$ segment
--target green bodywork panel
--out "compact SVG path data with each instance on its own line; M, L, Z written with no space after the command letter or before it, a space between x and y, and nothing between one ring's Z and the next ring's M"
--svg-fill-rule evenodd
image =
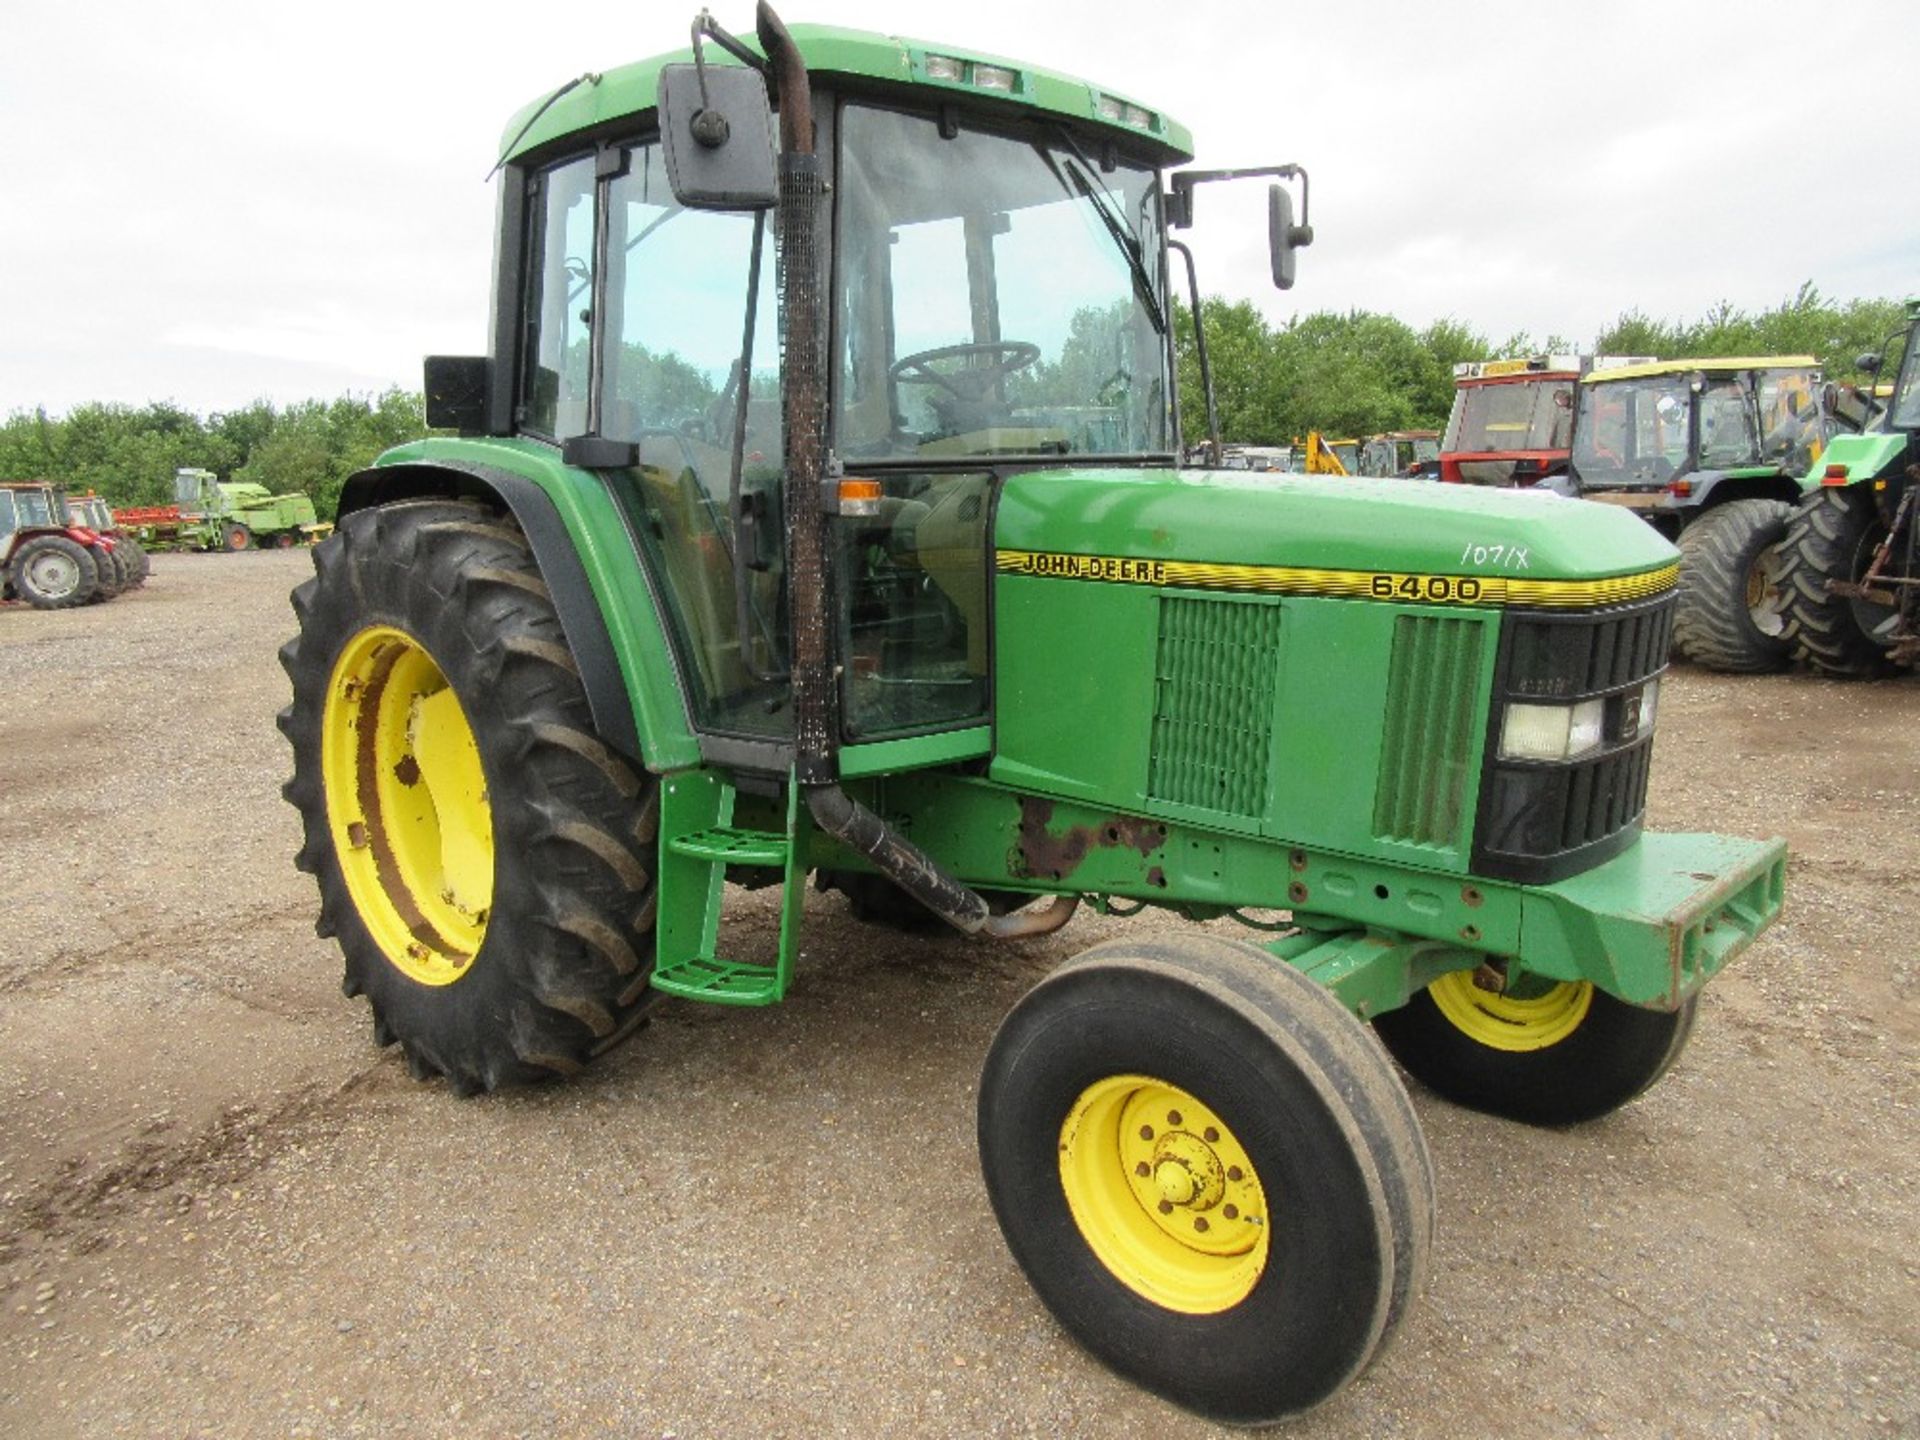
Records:
M1117 124L1099 115L1101 95L1134 103L1082 80L1015 61L944 45L827 26L796 24L789 30L811 74L817 79L841 76L924 88L929 103L960 98L982 105L1018 106L1052 114L1113 133L1115 137L1156 154L1163 164L1191 159L1192 139L1188 129L1149 107L1146 126ZM573 87L539 113L546 96L527 104L508 124L502 138L503 159L512 159L566 135L635 116L656 107L660 71L668 65L691 63L692 50L683 50L612 69ZM962 61L964 77L981 64L1015 72L1013 92L982 89L966 80L935 79L926 72L928 54ZM740 63L713 44L705 47L705 63L731 65ZM757 53L761 47L750 37L742 37Z
M1502 610L1495 603L1407 604L1400 587L1538 585L1638 576L1672 563L1674 549L1626 511L1538 494L1428 483L1161 470L1048 472L1009 479L996 514L994 780L1013 788L1464 874L1468 864ZM1274 586L1275 593L1235 593L1206 585ZM1095 557L1075 575L1059 572L1072 557ZM1224 705L1234 724L1210 719ZM1375 581L1389 594L1364 598Z
M1814 467L1800 482L1805 489L1812 490L1821 487L1830 466L1845 466L1847 485L1878 478L1885 474L1905 453L1910 438L1904 433L1868 433L1834 436Z
M553 446L525 439L451 439L433 438L390 449L375 463L379 466L445 461L498 468L532 482L552 501L577 552L604 620L633 706L636 729L648 768L658 772L697 765L701 754L689 722L665 628L644 575L614 491L593 473L566 466Z

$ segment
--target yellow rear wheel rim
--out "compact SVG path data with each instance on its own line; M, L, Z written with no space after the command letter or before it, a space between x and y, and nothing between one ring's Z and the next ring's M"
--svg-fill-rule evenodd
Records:
M1537 995L1523 996L1486 990L1475 984L1472 971L1453 971L1432 982L1427 992L1443 1016L1456 1028L1475 1041L1490 1048L1510 1052L1526 1052L1544 1049L1563 1041L1581 1026L1591 1006L1594 988L1590 982L1556 982Z
M420 642L394 627L373 626L359 632L344 645L330 678L322 721L322 768L331 837L351 899L363 924L388 961L409 978L424 985L449 986L467 973L484 937L494 884L493 832L485 779L473 731L440 666Z
M1116 1075L1094 1083L1079 1095L1060 1132L1060 1174L1067 1202L1080 1233L1101 1263L1138 1295L1165 1308L1188 1314L1216 1314L1249 1296L1268 1263L1270 1218L1261 1182L1243 1146L1215 1113L1184 1089L1143 1075Z

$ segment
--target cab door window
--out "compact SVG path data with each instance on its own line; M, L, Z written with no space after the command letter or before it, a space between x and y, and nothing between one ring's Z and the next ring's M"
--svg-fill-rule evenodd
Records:
M770 225L752 214L683 209L673 197L657 143L629 146L622 171L608 183L600 394L601 435L636 444L639 462L626 478L648 519L642 531L664 585L684 656L695 681L696 711L703 726L735 733L783 733L791 723L784 707L786 650L778 499L782 454L774 243ZM754 550L736 566L730 490L732 450L743 423L742 494ZM743 353L757 235L760 254L752 352ZM745 572L744 596L735 579Z
M594 208L594 157L586 156L539 173L533 180L529 209L527 287L522 314L526 328L520 402L522 427L549 438L563 439L587 433L595 249Z

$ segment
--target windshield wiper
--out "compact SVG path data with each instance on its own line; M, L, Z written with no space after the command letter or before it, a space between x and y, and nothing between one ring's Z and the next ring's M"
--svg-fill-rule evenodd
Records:
M1056 126L1056 132L1078 161L1078 167L1060 164L1055 154L1043 146L1035 145L1043 159L1059 176L1064 169L1063 185L1070 178L1072 189L1077 190L1090 204L1129 267L1138 296L1146 307L1157 332L1165 335L1167 328L1165 313L1143 260L1139 240L1130 230L1106 187L1098 180L1093 163L1069 131Z

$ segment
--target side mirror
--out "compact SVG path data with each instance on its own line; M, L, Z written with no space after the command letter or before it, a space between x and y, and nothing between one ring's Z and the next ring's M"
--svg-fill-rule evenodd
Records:
M675 199L685 208L713 210L755 210L773 207L778 198L771 106L763 76L758 71L742 66L678 64L664 67L659 78L659 120L666 170Z
M1877 375L1884 368L1884 355L1873 352L1867 352L1858 356L1855 363L1858 370L1869 376Z
M1296 274L1296 249L1312 244L1313 235L1312 226L1294 224L1291 193L1277 182L1269 187L1269 236L1271 271L1274 284L1282 290L1293 288Z
M464 435L484 434L487 427L487 408L492 370L489 357L428 356L424 363L425 421L430 428L455 430Z

